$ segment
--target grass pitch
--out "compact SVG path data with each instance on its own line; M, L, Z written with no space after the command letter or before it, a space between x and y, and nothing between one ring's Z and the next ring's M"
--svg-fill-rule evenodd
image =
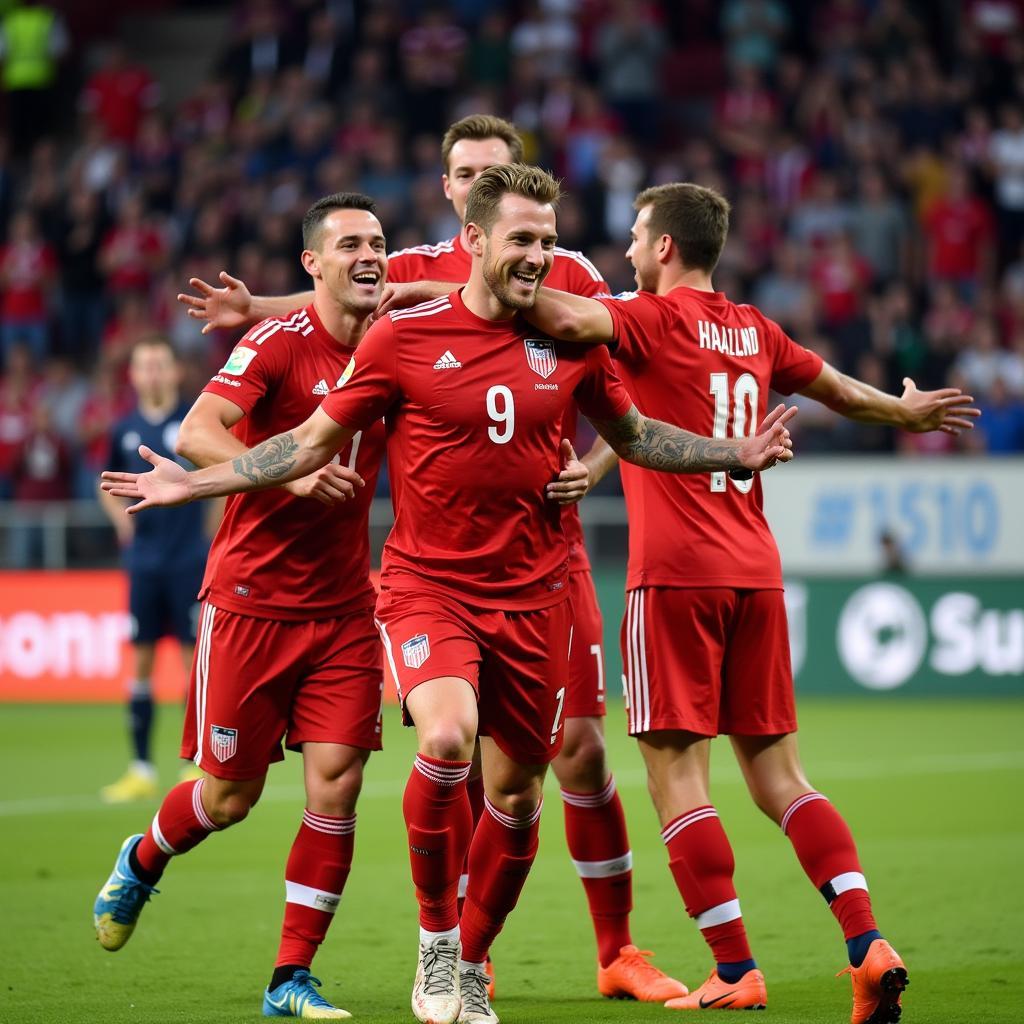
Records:
M297 757L274 769L263 801L248 820L172 864L129 945L115 955L101 951L92 934L91 905L125 835L145 828L157 804L105 808L94 794L125 766L121 710L96 706L6 706L0 709L0 894L5 926L0 934L0 1022L255 1023L276 949L283 899L282 868L303 808ZM979 1024L1024 1020L1024 883L1024 829L1020 795L1024 772L1024 702L936 702L884 699L802 702L802 754L812 781L845 812L856 835L882 929L908 962L912 982L905 1001L905 1024ZM412 1021L408 1006L416 946L416 922L399 801L413 752L412 737L389 708L385 730L386 752L371 759L360 809L354 869L332 930L314 967L327 997L350 1010L358 1022ZM779 1024L848 1021L850 981L832 976L845 965L845 950L832 917L801 872L787 841L749 803L725 741L716 750L714 798L738 855L737 885L756 958L767 976L770 997L766 1020ZM504 1023L678 1020L659 1006L603 1001L595 995L593 942L583 894L565 851L557 790L550 784L538 860L519 907L494 947L499 982L496 1008ZM657 950L657 964L695 987L711 968L707 951L674 890L634 744L625 736L622 709L614 707L608 721L610 755L629 818L635 861L634 937L640 946ZM174 781L179 712L167 707L160 716L158 747L164 783Z

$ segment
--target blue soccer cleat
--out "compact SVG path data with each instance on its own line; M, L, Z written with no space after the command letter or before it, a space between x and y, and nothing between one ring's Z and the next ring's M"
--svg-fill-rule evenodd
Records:
M264 1016L291 1017L316 1020L345 1019L351 1018L351 1014L343 1009L335 1007L320 995L315 989L321 985L321 980L312 976L308 970L297 970L291 980L282 983L272 991L266 990L264 994L262 1011Z
M142 838L141 833L128 837L122 844L113 870L97 897L94 906L94 921L97 938L103 948L109 951L117 951L126 943L134 930L143 906L157 889L141 881L136 877L129 864L129 852Z

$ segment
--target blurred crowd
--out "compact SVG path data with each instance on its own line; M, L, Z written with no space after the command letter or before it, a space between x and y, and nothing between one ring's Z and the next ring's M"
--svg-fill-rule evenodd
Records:
M111 423L131 404L124 367L133 342L156 331L170 337L183 361L186 393L198 390L229 352L234 336L203 335L173 299L191 275L213 280L222 268L243 278L254 292L279 293L302 288L300 220L311 200L334 190L357 189L376 197L391 248L445 239L459 228L440 187L440 137L449 121L476 111L510 117L525 134L528 157L561 175L569 192L559 211L560 244L586 251L616 291L634 286L624 255L635 192L651 183L688 179L719 187L734 203L732 233L715 280L735 301L751 301L840 368L890 391L911 375L922 388L954 383L971 390L985 414L973 437L901 436L840 422L811 402L800 419L801 450L1024 451L1024 3L1013 0L803 0L665 0L447 0L248 0L225 11L232 37L183 103L165 103L158 81L111 37L80 45L55 11L48 28L53 77L26 91L9 74L14 3L0 4L0 65L7 133L0 143L0 496L29 500L92 495Z

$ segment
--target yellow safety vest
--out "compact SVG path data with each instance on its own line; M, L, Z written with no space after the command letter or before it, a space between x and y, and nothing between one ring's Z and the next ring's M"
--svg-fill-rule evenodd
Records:
M56 62L50 52L50 39L55 16L53 11L46 7L15 7L2 20L4 43L2 74L3 88L8 91L46 88L53 84L56 76Z

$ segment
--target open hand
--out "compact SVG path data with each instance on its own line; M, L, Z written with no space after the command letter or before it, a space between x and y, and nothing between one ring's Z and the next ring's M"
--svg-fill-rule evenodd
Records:
M963 430L973 429L973 420L981 415L980 410L972 405L974 399L957 388L946 388L925 392L919 391L911 378L905 376L903 380L904 390L901 399L909 416L905 428L912 432L925 432L937 430L956 435Z
M283 489L296 496L315 499L328 506L337 505L354 498L358 488L365 487L365 482L359 474L353 470L335 463L329 463L310 474L282 485Z
M546 486L546 497L563 505L573 504L581 500L589 491L589 469L578 458L569 439L562 439L560 449L563 467L557 479Z
M787 462L793 458L792 440L786 424L797 414L798 408L794 406L787 408L781 403L769 413L758 427L758 432L752 437L745 440L740 446L740 459L743 466L754 471L761 471L772 467L778 462Z
M141 474L105 471L101 475L101 488L115 496L140 500L126 509L128 514L134 514L151 507L169 507L185 504L193 498L188 479L189 473L176 462L158 455L145 445L139 445L139 454L154 467L151 471Z
M189 284L199 295L181 293L177 294L177 301L185 306L189 317L206 322L201 330L204 335L214 329L230 329L249 325L252 321L251 309L252 297L245 283L223 271L218 275L223 287L218 288L199 278L190 278Z

